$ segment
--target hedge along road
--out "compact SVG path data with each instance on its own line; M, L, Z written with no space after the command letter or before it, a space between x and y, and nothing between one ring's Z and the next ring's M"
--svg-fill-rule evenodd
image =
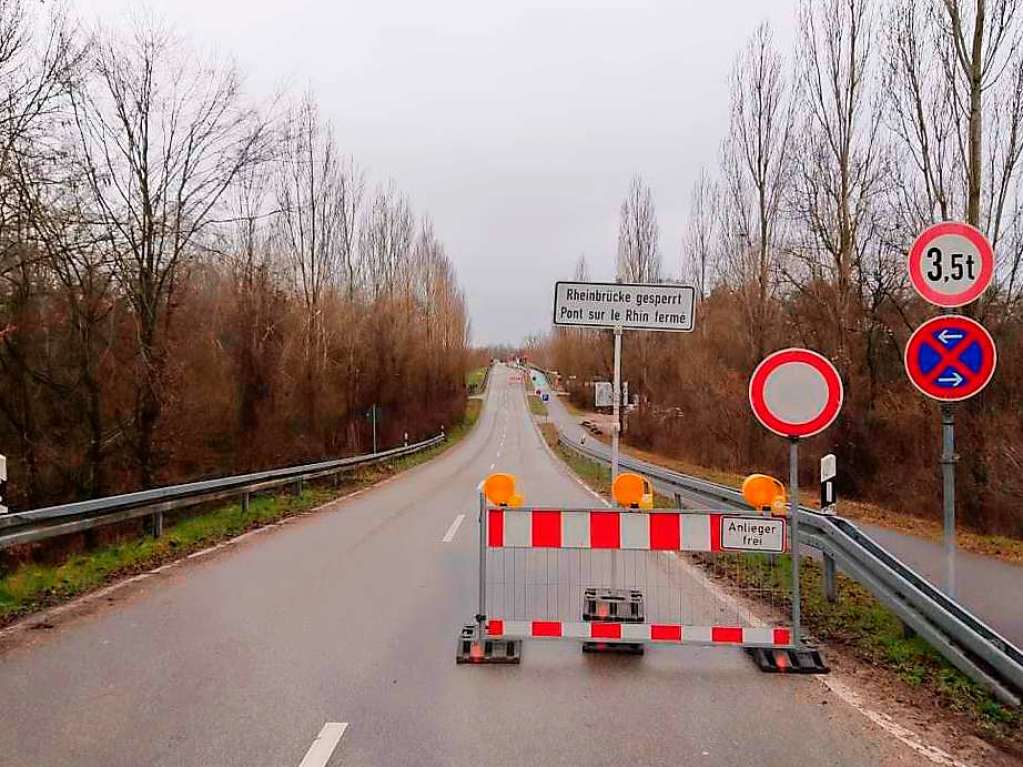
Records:
M503 365L494 371L478 428L462 444L398 478L296 522L148 579L113 603L9 648L0 662L0 753L4 767L182 765L237 767L298 765L316 739L306 763L335 765L676 765L690 758L717 764L914 764L920 759L808 677L760 674L739 649L649 647L645 657L584 656L575 642L525 643L522 666L455 666L456 631L475 611L477 537L475 485L492 470L517 473L528 502L589 508L597 503L547 452L529 418L521 385Z

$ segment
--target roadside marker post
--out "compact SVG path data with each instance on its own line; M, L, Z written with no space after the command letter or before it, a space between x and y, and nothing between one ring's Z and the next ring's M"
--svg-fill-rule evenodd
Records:
M553 320L555 325L612 329L614 333L614 359L612 449L612 482L618 476L622 397L621 368L622 333L625 329L679 332L694 331L695 287L670 283L633 284L620 282L610 283L558 281L555 285Z
M834 422L843 406L844 390L839 374L831 362L821 355L808 349L788 348L769 354L752 373L749 386L749 400L754 414L764 427L790 441L789 456L789 478L792 578L792 628L794 645L802 648L800 600L799 512L798 444L800 439L818 434Z
M0 514L6 514L9 510L7 506L2 504L7 495L7 482L8 478L7 471L7 461L6 456L0 454Z
M820 511L824 514L836 514L837 497L835 485L837 477L837 460L834 454L828 454L821 459L820 466Z
M836 515L837 499L835 484L837 477L837 461L834 454L827 454L820 461L820 510L822 514ZM835 560L826 550L822 553L823 573L823 589L826 600L830 603L836 603L837 595L835 580Z
M904 359L907 374L914 386L927 396L940 402L942 430L942 476L946 594L955 597L955 466L958 460L954 447L955 403L972 397L984 388L992 377L997 362L994 342L984 328L971 319L955 314L955 310L978 299L991 283L994 273L994 252L982 231L966 223L946 221L930 226L917 237L908 253L907 268L912 286L923 299L943 310L944 315L927 321L913 333L906 347Z

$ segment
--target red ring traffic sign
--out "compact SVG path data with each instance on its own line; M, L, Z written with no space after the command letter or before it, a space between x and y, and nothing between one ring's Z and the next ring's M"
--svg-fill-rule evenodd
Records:
M929 227L916 238L908 254L908 269L911 282L918 294L932 304L947 308L960 307L977 299L990 284L994 273L994 255L990 244L982 232L970 225L958 222L943 222Z
M981 391L991 380L997 363L997 352L993 339L984 327L972 319L959 315L943 315L924 322L911 336L904 352L904 365L910 380L916 388L929 397L946 402L966 400Z
M767 357L758 365L750 379L749 398L754 414L768 430L785 437L808 437L823 431L835 420L842 406L844 391L840 376L832 363L820 354L806 349L790 348L775 352Z

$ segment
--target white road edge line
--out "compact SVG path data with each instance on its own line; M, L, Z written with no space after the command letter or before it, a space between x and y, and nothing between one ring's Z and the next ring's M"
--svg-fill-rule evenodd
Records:
M866 705L860 696L849 687L831 675L817 676L823 686L852 708L860 713L877 726L912 750L934 763L946 767L971 767L935 745L925 743L921 736L897 723L887 714L873 710Z
M450 526L442 539L442 543L450 543L453 539L465 518L465 514L459 514L454 520Z
M298 767L325 767L348 727L348 722L326 722L319 734L312 744Z

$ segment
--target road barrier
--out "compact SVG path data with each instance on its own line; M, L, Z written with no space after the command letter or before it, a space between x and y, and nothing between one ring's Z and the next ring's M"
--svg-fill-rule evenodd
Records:
M481 484L479 504L479 602L475 623L465 628L459 638L458 662L517 662L521 655L517 644L525 639L570 639L582 642L584 651L641 652L644 644L726 646L756 650L755 658L764 670L827 671L815 649L805 647L785 584L770 577L768 568L745 568L743 557L775 558L789 550L787 518L743 511L618 508L608 509L516 508L496 504ZM710 582L705 571L695 566L694 557L713 560L712 574L724 576L717 585ZM502 497L513 498L514 488L503 474ZM766 626L759 615L766 612L775 623ZM640 482L636 488L637 502L646 490Z
M0 549L62 536L141 517L153 517L153 533L158 536L162 531L162 516L164 512L219 500L241 496L244 507L248 505L250 494L294 484L300 491L306 482L333 476L362 467L410 455L437 445L446 438L441 434L418 443L370 454L261 472L178 485L22 512L0 515Z
M808 507L800 507L800 544L815 548L834 561L847 575L861 584L914 631L961 671L1008 705L1019 706L1023 695L1023 652L954 599L945 594L871 538L850 521L839 516L822 514ZM689 476L623 455L619 462L623 468L642 473L667 493L676 493L682 503L709 503L741 509L746 505L739 490ZM591 460L606 464L611 463L601 446L579 443L561 433L558 440L561 445Z

